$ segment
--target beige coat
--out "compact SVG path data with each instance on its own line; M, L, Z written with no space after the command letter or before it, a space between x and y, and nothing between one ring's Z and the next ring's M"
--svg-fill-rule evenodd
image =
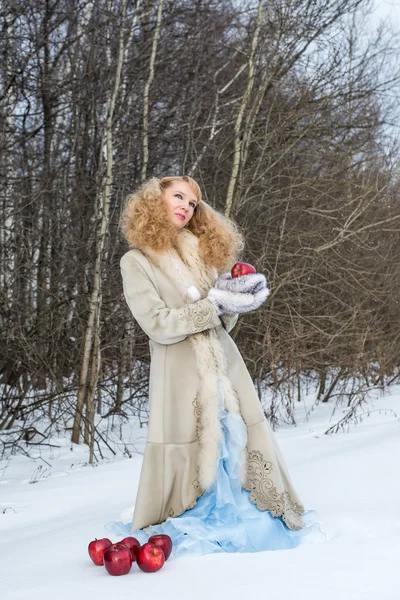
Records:
M199 400L200 382L196 367L196 356L189 341L190 336L213 328L216 333L226 359L227 375L239 401L239 409L247 428L248 442L243 487L251 492L248 499L261 510L269 510L273 516L281 516L290 529L299 529L305 525L301 519L304 509L293 487L284 460L262 408L251 378L240 353L229 333L236 323L238 315L217 315L214 305L206 298L186 304L172 278L138 249L130 249L121 259L120 263L125 299L133 316L148 337L151 357L149 391L149 417L148 432L132 525L132 530L163 522L167 517L177 516L195 505L196 499L206 491L199 484L199 458L201 449L199 443L200 413Z

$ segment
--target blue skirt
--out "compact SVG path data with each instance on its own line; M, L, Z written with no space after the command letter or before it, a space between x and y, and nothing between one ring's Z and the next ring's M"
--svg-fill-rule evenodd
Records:
M316 511L312 510L307 511L301 516L306 526L299 530L290 530L280 517L273 517L269 510L261 511L249 499L250 492L241 487L240 478L240 452L247 444L247 431L245 423L240 415L227 412L222 406L219 411L223 433L219 456L216 481L204 494L197 499L195 506L176 517L168 517L163 523L130 532L131 523L113 522L105 524L106 530L122 537L129 535L136 537L143 545L151 535L160 533L169 534L174 545L170 558L188 553L205 554L216 552L253 552L267 550L290 549L306 542L326 541L327 537L318 524Z

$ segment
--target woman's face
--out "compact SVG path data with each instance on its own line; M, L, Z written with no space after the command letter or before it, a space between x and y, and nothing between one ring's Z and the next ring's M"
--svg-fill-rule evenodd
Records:
M190 220L198 201L197 197L189 184L184 181L176 180L171 183L164 191L162 196L167 208L169 217L175 226L179 229L183 228Z

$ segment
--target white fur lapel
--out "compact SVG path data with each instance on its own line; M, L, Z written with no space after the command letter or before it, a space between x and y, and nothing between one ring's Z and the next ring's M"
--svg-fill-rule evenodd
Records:
M175 249L171 248L168 252L160 253L155 251L149 247L142 248L143 253L147 255L149 259L166 273L174 283L179 291L185 303L191 302L198 299L205 297L213 282L217 276L217 271L215 268L207 269L199 255L199 249L198 238L187 229L182 229L179 233L177 239L179 254ZM191 295L190 290L191 285L196 287L197 293L193 290Z

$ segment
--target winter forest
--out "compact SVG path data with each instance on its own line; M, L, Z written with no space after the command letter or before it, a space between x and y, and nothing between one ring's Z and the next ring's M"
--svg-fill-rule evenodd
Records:
M39 495L44 514L36 524L35 535L41 533L52 510L44 487L56 472L67 474L58 493L65 496L72 485L77 513L84 508L83 494L104 495L102 505L79 544L83 547L94 536L103 537L102 522L116 518L121 506L112 500L103 478L116 473L117 494L126 493L121 507L133 500L148 416L149 344L124 301L119 261L128 248L120 230L120 217L127 196L150 176L189 174L201 185L204 199L237 223L247 242L241 257L267 276L272 295L261 309L240 317L231 334L247 365L267 417L282 444L289 463L296 463L296 444L312 428L305 412L332 452L342 453L345 436L360 431L367 415L376 420L365 438L371 451L373 430L399 436L397 408L400 380L400 177L399 162L400 32L388 21L371 20L372 2L362 0L3 0L0 9L0 324L0 492L0 518L10 540L15 527L23 540L33 517L23 509L27 497L16 489L21 478ZM324 497L315 496L318 474L308 475L307 456L321 451L308 440L293 471L313 506L323 513ZM331 498L339 492L330 481L325 521L340 532ZM40 583L35 582L37 596L28 594L29 577L14 596L11 584L6 598L46 597ZM269 558L282 578L287 569L277 551ZM326 600L339 597L322 582ZM383 451L373 464L378 471L387 456ZM370 598L354 591L341 598ZM85 477L93 477L91 492L85 489ZM81 586L89 572L81 570L77 579ZM393 588L380 598L397 598ZM141 599L154 597L143 586ZM274 598L282 597L277 579ZM348 562L356 548L348 544ZM336 556L331 547L327 565ZM220 566L234 564L221 557Z

